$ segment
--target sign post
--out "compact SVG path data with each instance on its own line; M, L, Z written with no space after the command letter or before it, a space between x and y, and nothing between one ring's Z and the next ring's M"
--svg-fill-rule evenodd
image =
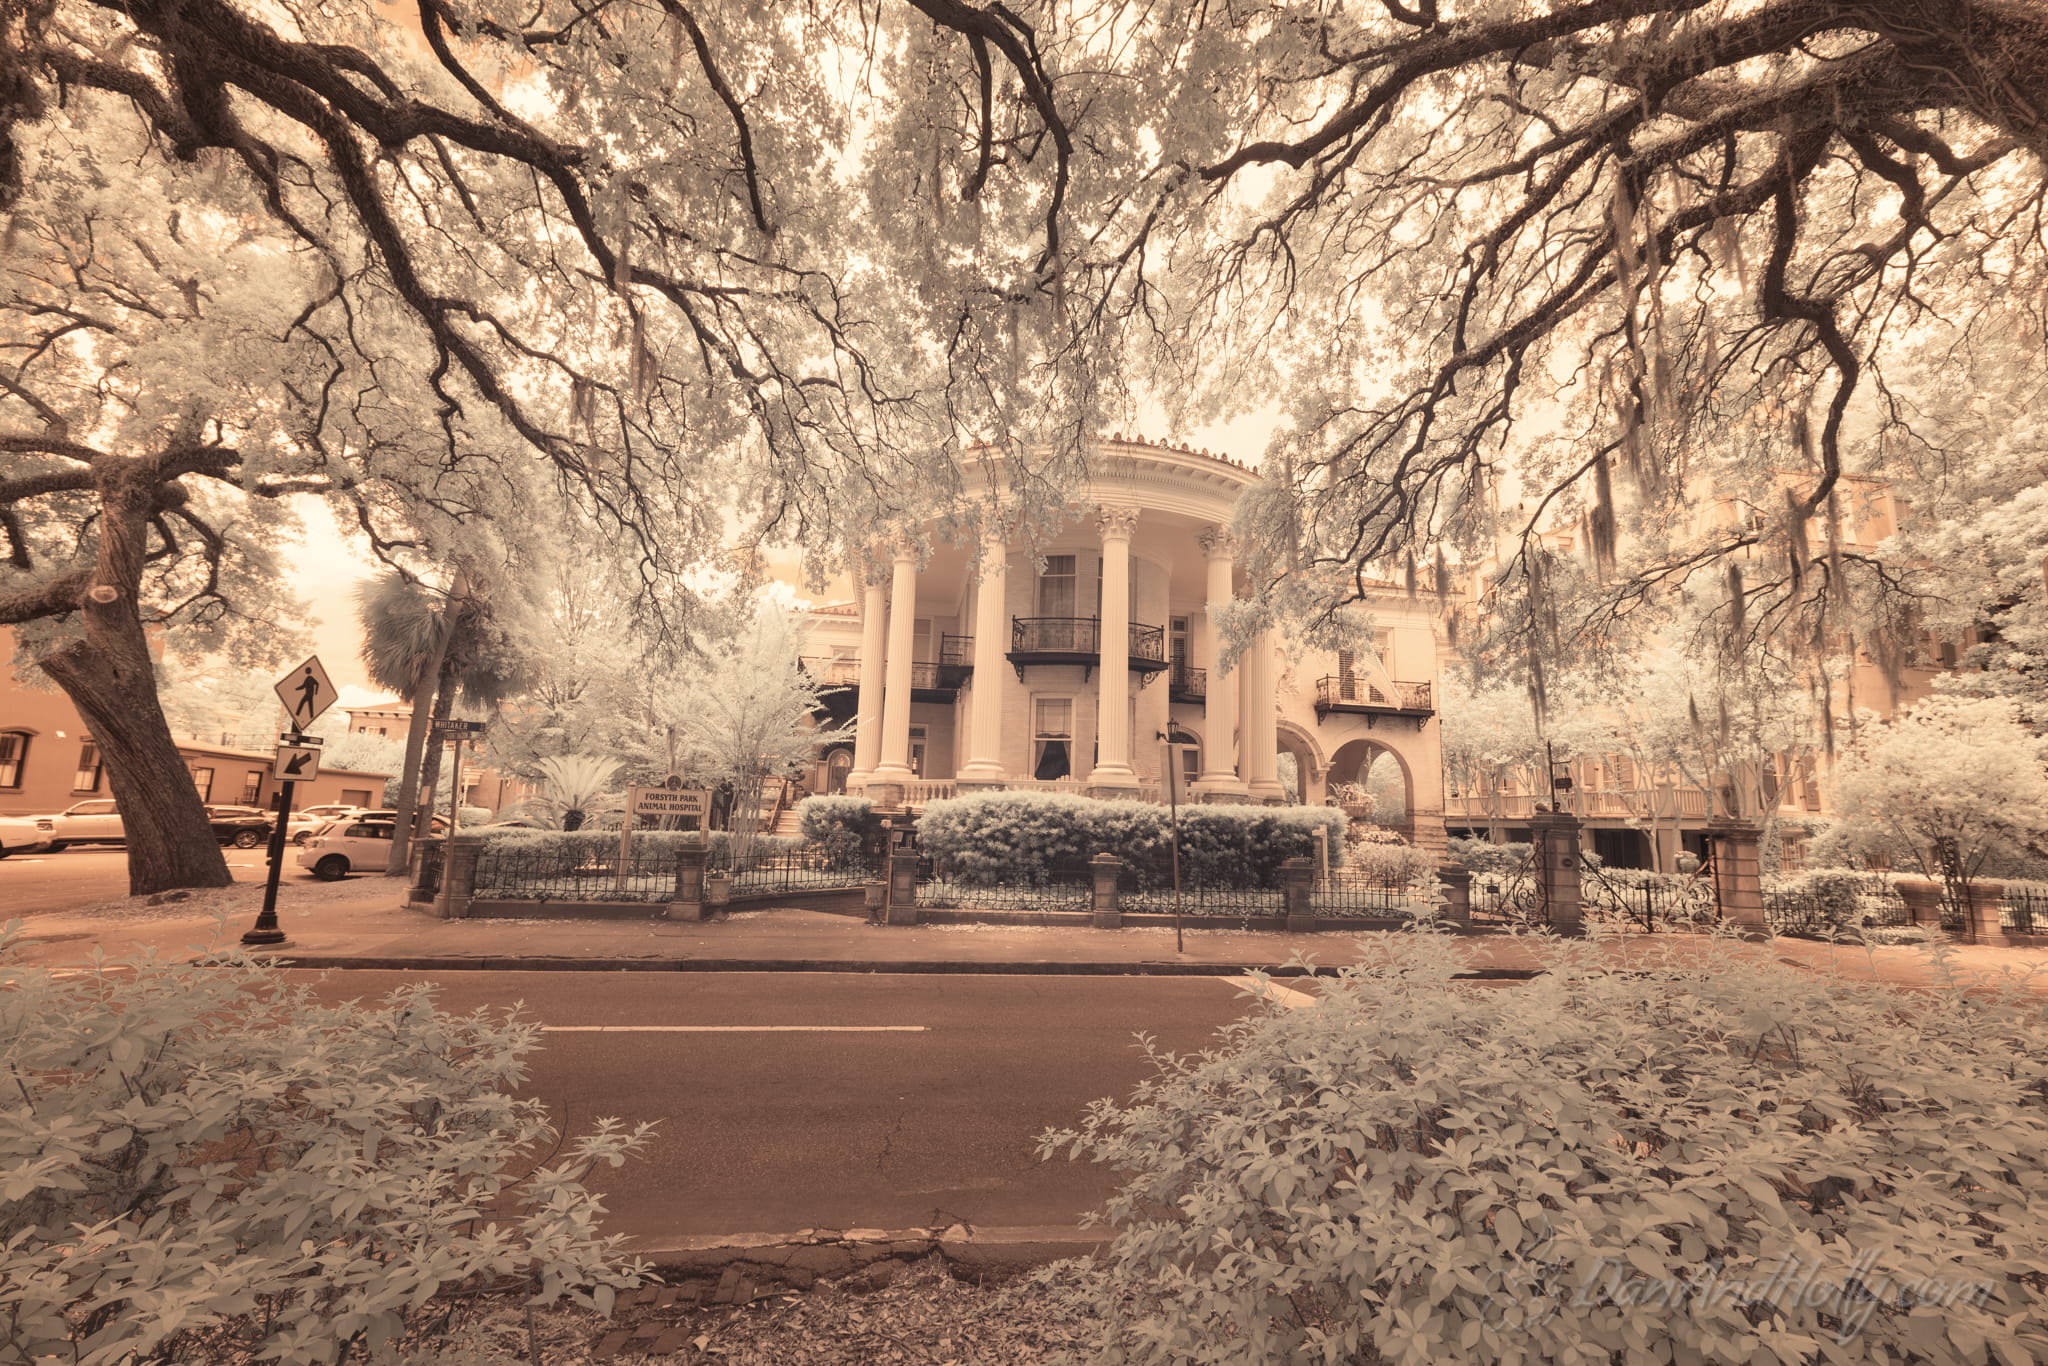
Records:
M438 741L451 741L453 746L450 788L450 810L446 838L451 840L456 832L463 785L462 748L465 739L480 740L487 727L484 722L444 720L434 723L433 736Z
M695 829L703 829L710 797L706 790L686 788L680 775L671 774L659 785L629 787L625 814L622 822L617 864L619 881L623 886L630 856L630 836L639 816L644 814L665 817L695 818Z
M272 772L281 785L276 800L277 813L268 848L268 864L264 898L255 925L240 938L245 946L269 948L287 942L276 918L276 905L295 783L309 780L318 772L321 738L305 735L303 730L337 701L338 693L316 656L312 656L281 678L274 687L290 718L291 730L280 735Z

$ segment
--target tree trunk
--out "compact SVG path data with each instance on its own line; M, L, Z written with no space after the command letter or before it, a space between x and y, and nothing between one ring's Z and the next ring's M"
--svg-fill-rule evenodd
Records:
M408 872L409 848L416 822L419 793L418 781L438 694L442 686L460 599L466 592L466 575L458 568L452 584L444 614L443 629L439 632L433 655L423 664L411 696L407 698L411 709L394 831L393 847L387 863L386 875L401 876ZM430 818L425 827L431 829Z
M102 603L81 595L83 637L57 649L40 665L77 707L102 755L125 832L131 896L183 888L227 886L234 882L183 759L179 754L158 698L150 648L137 611L149 519L158 508L154 461L131 460L94 467L102 504L93 588L116 592L112 600Z

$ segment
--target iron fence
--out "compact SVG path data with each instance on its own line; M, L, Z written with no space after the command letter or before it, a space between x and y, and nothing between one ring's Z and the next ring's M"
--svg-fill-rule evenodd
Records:
M1525 858L1514 870L1476 873L1470 886L1471 921L1475 924L1543 924L1549 921L1548 909L1531 860Z
M920 906L1008 913L1087 911L1092 905L1092 872L1085 860L1057 860L1040 877L1023 881L992 884L965 877L942 861L923 858L919 865L917 898Z
M673 899L677 884L677 858L674 852L630 852L622 862L616 849L569 851L520 849L511 841L492 841L479 851L474 884L475 897L533 901L637 902L664 903Z
M1582 915L1590 919L1607 919L1627 929L1655 932L1661 929L1693 929L1713 923L1719 914L1714 885L1706 874L1661 874L1639 870L1606 870L1588 865L1581 880Z
M1334 871L1326 878L1319 878L1311 884L1309 904L1312 915L1328 917L1363 917L1386 918L1410 914L1408 889L1397 880Z
M778 853L749 863L746 867L733 873L731 892L735 895L777 894L809 890L854 889L884 876L882 859L858 849L828 852L816 848Z
M1762 891L1766 922L1778 933L1829 936L1851 933L1863 926L1893 926L1907 924L1908 911L1893 882L1884 874L1829 873L1767 881Z
M2017 933L2034 934L2048 932L2048 884L2019 884L2008 882L2005 887L2005 912L2002 918L2003 925Z
M1183 886L1179 898L1180 913L1192 917L1219 918L1285 915L1284 893L1278 888L1239 887L1209 884ZM1176 904L1175 893L1170 884L1127 892L1119 890L1117 904L1119 913L1174 914Z

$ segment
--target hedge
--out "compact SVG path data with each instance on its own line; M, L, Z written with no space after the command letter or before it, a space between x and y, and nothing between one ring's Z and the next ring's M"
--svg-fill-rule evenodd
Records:
M952 881L974 886L1043 884L1060 868L1071 869L1097 853L1108 852L1137 867L1139 886L1164 885L1170 878L1171 829L1168 808L1146 802L1097 800L1076 795L1025 791L982 793L930 802L918 826L920 850L945 866ZM1341 809L1317 806L1275 807L1241 805L1208 805L1183 808L1180 813L1182 876L1192 886L1277 886L1279 864L1290 857L1314 857L1314 829L1327 828L1332 860L1342 859L1346 821Z

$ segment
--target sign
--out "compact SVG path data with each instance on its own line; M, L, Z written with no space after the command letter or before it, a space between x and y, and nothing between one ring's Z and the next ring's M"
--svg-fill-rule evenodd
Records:
M682 787L680 779L671 777L664 785L656 787L630 786L628 794L628 811L633 815L675 816L703 818L708 814L709 794L707 790Z
M434 723L433 728L435 735L442 737L455 737L479 735L486 731L487 723L475 721L455 720L441 720Z
M273 776L280 781L307 781L319 773L321 750L316 746L293 744L281 744L277 747L273 767Z
M278 735L278 742L282 745L292 745L304 747L316 747L324 744L324 737L301 735L288 732Z
M299 731L310 724L337 700L338 693L316 656L312 656L291 671L275 685L275 691L284 705L292 726Z

